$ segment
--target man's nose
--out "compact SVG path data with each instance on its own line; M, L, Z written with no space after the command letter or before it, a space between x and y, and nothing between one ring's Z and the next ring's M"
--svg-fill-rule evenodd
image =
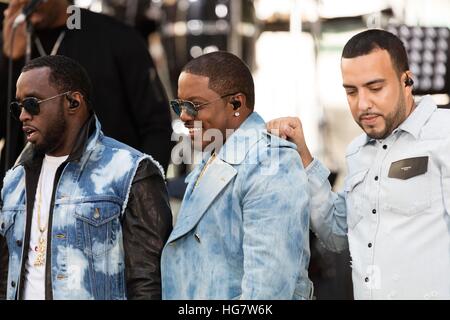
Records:
M185 108L182 108L180 116L180 119L184 122L190 121L194 120L195 117L188 113Z
M32 115L28 112L22 107L21 110L19 117L19 119L22 123L28 120L31 120L32 119Z
M369 96L365 91L366 90L360 90L359 94L358 95L358 109L363 112L368 110L371 106L371 104Z

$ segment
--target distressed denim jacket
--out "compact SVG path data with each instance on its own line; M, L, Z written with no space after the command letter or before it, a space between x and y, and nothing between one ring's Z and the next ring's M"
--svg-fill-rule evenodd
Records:
M95 130L87 141L84 151L78 160L68 161L63 170L54 192L53 212L47 241L51 247L51 261L47 265L50 269L53 299L126 299L126 290L124 269L124 258L121 219L126 206L133 178L141 160L149 157L117 141L102 135L99 121L95 118ZM6 174L2 194L2 203L0 207L0 234L5 236L9 250L9 258L7 299L16 299L24 256L28 254L19 243L25 243L26 209L25 167L20 163Z
M309 299L312 290L307 270L310 258L309 243L309 210L307 178L294 144L266 133L264 120L256 113L252 113L246 120L228 139L208 168L201 174L209 156L187 176L188 185L175 226L163 251L161 264L163 299Z

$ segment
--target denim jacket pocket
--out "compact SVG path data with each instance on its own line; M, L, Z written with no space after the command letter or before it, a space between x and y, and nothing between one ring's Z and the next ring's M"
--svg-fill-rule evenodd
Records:
M366 199L366 193L365 186L364 182L366 177L369 170L365 169L357 172L352 175L346 179L344 189L346 197L347 217L347 222L350 229L353 229L359 222L363 217L363 209L364 199Z
M107 253L117 242L117 235L120 229L120 223L119 218L121 210L120 206L117 203L105 201L93 202L78 204L75 210L76 224L76 243L78 248L82 250L88 256L98 257Z
M14 223L15 222L15 218L18 212L23 211L24 211L24 207L19 206L17 207L13 207L3 208L0 212L0 235L5 236L8 231Z

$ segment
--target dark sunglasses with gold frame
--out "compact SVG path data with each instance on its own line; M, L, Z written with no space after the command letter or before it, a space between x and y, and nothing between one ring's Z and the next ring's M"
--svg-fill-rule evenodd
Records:
M40 113L40 104L56 98L62 96L67 95L72 91L68 91L63 93L41 100L35 97L28 97L23 99L22 102L15 101L11 102L10 107L10 112L14 119L20 121L19 118L23 108L31 115L35 116Z
M180 116L183 110L189 115L193 117L197 116L198 112L209 104L213 103L226 97L231 96L236 94L238 93L230 93L232 94L227 94L223 95L218 98L211 101L199 104L196 104L190 101L186 100L177 99L173 100L170 101L170 105L175 113L179 116Z

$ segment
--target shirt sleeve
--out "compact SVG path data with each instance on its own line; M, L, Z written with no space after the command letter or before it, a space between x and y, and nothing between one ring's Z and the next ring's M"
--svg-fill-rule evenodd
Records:
M163 247L167 240L172 229L172 218L166 186L162 176L154 164L148 160L144 160L139 166L132 184L123 222L123 233L127 295L128 299L161 299L161 283L160 260Z
M450 160L449 162L450 156L450 138L446 139L444 143L440 153L441 165L441 179L443 194L443 200L446 212L446 213L450 215Z
M331 190L331 186L328 180L329 171L319 160L315 159L306 169L306 173L308 177L310 198L311 218L311 229L316 235L323 245L328 249L335 252L340 252L348 247L347 234L348 229L345 196L345 192L336 193Z

